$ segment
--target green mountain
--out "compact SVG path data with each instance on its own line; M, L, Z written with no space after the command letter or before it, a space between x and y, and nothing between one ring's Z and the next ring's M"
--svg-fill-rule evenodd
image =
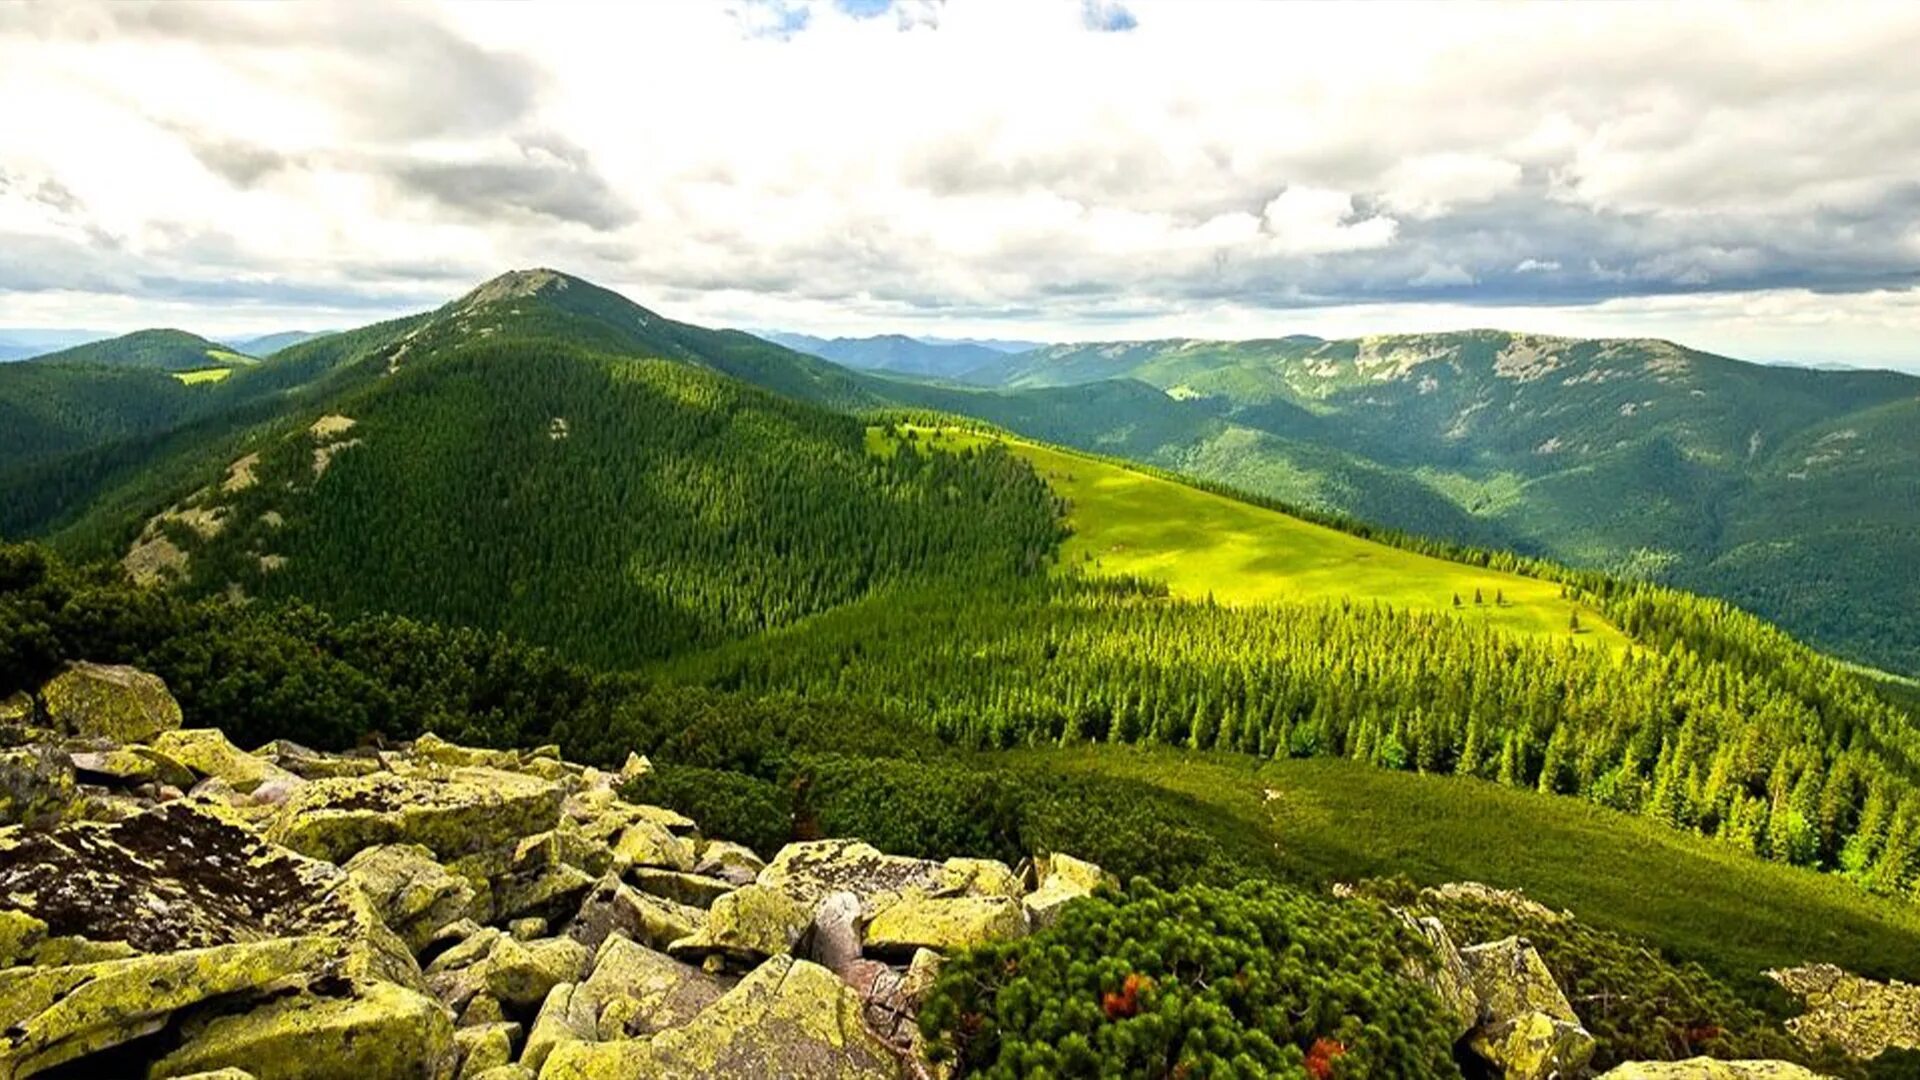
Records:
M1008 355L1005 351L984 345L963 342L933 343L898 334L855 338L820 338L807 335L775 332L761 335L778 344L853 368L902 375L931 377L967 381L978 369L996 373Z
M1920 460L1907 419L1920 404L1920 379L1892 372L1824 371L1754 365L1653 340L1578 340L1480 331L1328 341L1304 337L1249 342L1169 341L1054 346L1006 358L991 374L1000 392L979 397L958 388L900 391L955 412L983 416L1023 433L1168 467L1304 506L1477 545L1504 547L1725 596L1855 659L1903 670L1920 670L1920 579L1899 569L1920 558Z
M183 330L157 329L139 331L118 337L76 346L35 357L34 362L49 364L103 366L181 373L250 364L254 358Z
M1051 545L1056 526L1044 486L1000 451L884 459L868 454L859 420L740 382L735 373L831 399L861 395L842 370L742 336L675 324L580 280L544 271L505 275L395 333L388 329L337 356L323 339L277 354L262 373L306 365L305 383L325 386L242 438L218 463L199 457L189 490L148 484L146 520L126 519L127 501L114 501L75 532L132 539L126 562L139 578L182 580L189 592L301 598L344 613L382 611L512 633L595 663L621 665L767 629L906 581L1030 570Z

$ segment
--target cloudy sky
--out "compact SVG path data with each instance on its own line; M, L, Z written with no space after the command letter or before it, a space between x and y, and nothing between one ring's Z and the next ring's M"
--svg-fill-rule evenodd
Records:
M434 305L503 269L548 264L601 282L671 316L709 323L839 334L894 332L1059 339L1357 333L1492 326L1566 333L1665 336L1740 356L1920 365L1920 5L1352 5L841 1L597 6L6 5L0 8L0 326L186 327L212 333L348 326Z

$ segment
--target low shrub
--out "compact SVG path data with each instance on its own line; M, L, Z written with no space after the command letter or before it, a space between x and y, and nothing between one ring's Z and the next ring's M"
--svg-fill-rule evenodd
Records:
M1028 937L958 954L947 962L920 1016L935 1055L968 1073L992 1077L1189 1077L1394 1078L1459 1077L1443 1007L1425 990L1396 972L1421 944L1374 904L1328 902L1272 883L1248 882L1231 889L1197 885L1165 892L1139 879L1124 893L1110 893L1068 906L1058 924Z

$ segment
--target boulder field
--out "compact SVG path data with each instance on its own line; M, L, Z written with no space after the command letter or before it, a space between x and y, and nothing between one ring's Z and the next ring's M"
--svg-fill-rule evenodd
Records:
M184 728L180 709L156 677L127 668L78 663L33 694L0 701L0 1080L39 1074L280 1080L385 1077L431 1080L590 1080L683 1076L909 1078L942 1074L925 1054L915 1017L949 952L1046 930L1066 905L1111 881L1098 867L1063 853L1043 853L1014 866L979 858L920 859L884 853L854 838L791 843L768 856L702 833L685 815L643 802L650 763L633 754L618 773L566 762L553 747L511 751L462 747L428 734L404 746L329 754L282 741L244 752L217 730ZM1582 1076L1595 1045L1531 944L1517 937L1458 948L1437 919L1416 920L1432 954L1411 970L1457 1015L1459 1043L1494 1075L1529 1080ZM1792 1065L1702 1060L1622 1065L1608 1077L1728 1080L1813 1076ZM1826 970L1782 976L1826 1002L1856 1002L1872 991Z

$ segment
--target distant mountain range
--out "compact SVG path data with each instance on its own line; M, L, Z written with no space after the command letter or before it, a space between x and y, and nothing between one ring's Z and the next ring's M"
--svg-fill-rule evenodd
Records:
M763 332L759 335L781 345L858 369L969 382L975 370L994 371L1006 356L1040 347L1039 343L998 340L926 339L894 334L855 338L822 338L795 333Z

